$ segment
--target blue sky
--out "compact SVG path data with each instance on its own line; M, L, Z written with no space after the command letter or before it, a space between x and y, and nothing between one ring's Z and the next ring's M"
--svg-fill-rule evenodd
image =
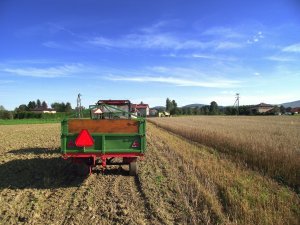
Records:
M143 101L151 106L164 105L167 97L177 100L179 106L194 103L208 104L214 100L220 105L233 105L236 93L240 93L240 104L257 104L261 102L276 104L300 99L300 2L295 0L226 1L218 0L207 1L161 0L144 1L140 0L98 0L66 1L30 0L24 1L0 0L0 105L12 110L19 105L38 98L48 103L68 101L75 107L77 94L81 92L83 105L87 106L101 99L129 99L134 102Z

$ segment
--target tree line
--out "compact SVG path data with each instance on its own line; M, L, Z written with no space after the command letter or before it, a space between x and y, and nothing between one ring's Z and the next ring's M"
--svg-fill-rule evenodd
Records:
M245 105L239 106L239 108L232 106L218 106L217 102L213 101L208 105L193 107L178 107L176 101L168 98L166 100L166 111L170 113L172 115L255 115L259 114L250 109L256 106L254 105ZM280 107L278 106L274 106L274 108L269 112L263 114L268 115L283 114L291 111L291 107L287 108L286 108L281 105Z
M5 109L1 104L0 107L0 119L17 119L32 118L53 117L61 116L61 114L53 115L46 115L42 116L41 113L37 113L40 109L40 111L45 110L49 110L48 105L45 101L40 101L42 100L38 99L35 101L30 101L26 104L22 104L17 107L12 111L9 111ZM71 103L67 102L66 103L62 102L61 103L57 102L55 102L51 104L51 109L52 109L59 113L69 113L74 112L72 108Z
M175 100L170 100L168 97L166 100L166 111L170 113L170 115L219 115L220 113L220 109L215 101L212 101L210 105L206 105L201 107L178 107L178 106Z

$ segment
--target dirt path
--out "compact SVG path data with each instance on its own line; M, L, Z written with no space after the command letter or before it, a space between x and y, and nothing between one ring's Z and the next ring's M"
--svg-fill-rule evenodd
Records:
M110 170L104 175L97 170L90 176L86 178L78 177L69 163L61 159L58 148L59 144L59 124L52 124L50 125L33 125L11 126L1 126L0 134L4 136L4 140L0 145L1 164L0 165L0 224L15 224L19 223L30 224L81 224L85 223L108 224L148 224L156 221L151 218L151 212L147 207L148 203L141 191L141 186L137 178L128 176L128 168L124 167L124 169L115 167Z

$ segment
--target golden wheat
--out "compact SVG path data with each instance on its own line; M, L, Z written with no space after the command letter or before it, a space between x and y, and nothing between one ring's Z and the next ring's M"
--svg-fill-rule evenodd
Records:
M161 127L184 137L190 140L209 146L219 151L227 154L241 162L245 162L249 166L258 170L278 180L296 188L300 188L300 117L287 117L283 116L267 117L247 117L209 116L193 116L190 117L156 118L148 119L152 122Z

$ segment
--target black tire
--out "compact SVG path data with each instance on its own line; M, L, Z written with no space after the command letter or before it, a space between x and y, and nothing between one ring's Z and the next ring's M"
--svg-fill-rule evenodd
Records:
M130 161L129 168L129 175L132 176L136 176L138 173L138 168L137 161L132 161L131 163Z

